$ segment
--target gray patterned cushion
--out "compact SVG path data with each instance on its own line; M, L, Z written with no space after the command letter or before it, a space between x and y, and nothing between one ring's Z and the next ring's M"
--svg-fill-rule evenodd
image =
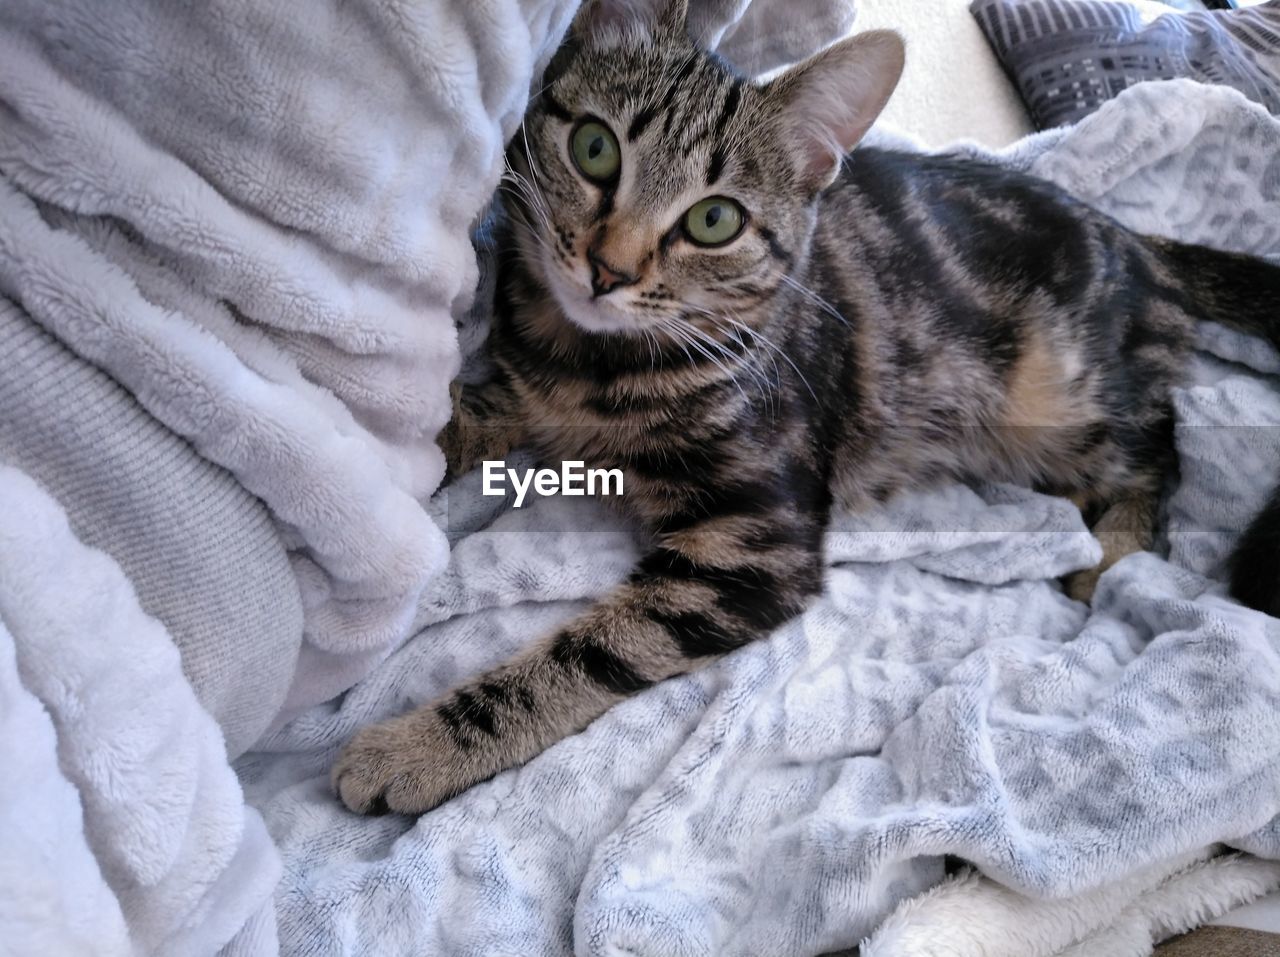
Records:
M1128 87L1141 81L1182 77L1231 86L1280 116L1280 0L1247 9L1198 13L1168 13L1145 27L1133 6L1110 0L974 0L970 8L1000 61L1019 90L1037 127L1043 129L1074 123Z

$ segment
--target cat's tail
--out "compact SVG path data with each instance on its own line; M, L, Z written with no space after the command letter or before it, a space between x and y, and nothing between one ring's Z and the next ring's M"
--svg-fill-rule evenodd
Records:
M1253 520L1237 544L1228 564L1230 590L1232 597L1246 605L1276 617L1280 617L1280 488L1277 488L1264 508Z
M1165 262L1171 266L1186 296L1185 311L1199 318L1213 320L1236 329L1261 336L1280 349L1280 266L1251 256L1163 240L1151 240ZM1256 515L1240 539L1227 565L1231 596L1243 604L1280 618L1280 487L1276 487L1264 509Z
M1184 309L1196 318L1212 320L1240 330L1261 336L1280 349L1280 266L1258 257L1163 239L1151 238L1149 242L1176 278Z

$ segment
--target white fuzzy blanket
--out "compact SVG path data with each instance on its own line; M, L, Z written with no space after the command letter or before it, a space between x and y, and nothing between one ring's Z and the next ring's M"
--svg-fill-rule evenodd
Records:
M1063 597L1056 577L1097 560L1099 549L1069 502L1007 487L948 487L863 516L838 518L827 537L827 594L807 615L712 667L648 690L529 763L479 786L419 820L355 818L333 801L324 775L337 747L356 727L432 698L465 675L496 663L623 579L636 554L628 536L591 502L546 499L517 511L497 510L470 475L433 503L456 539L451 564L418 611L419 634L340 701L303 714L236 765L251 802L260 809L285 859L278 901L282 949L294 953L742 955L814 954L857 944L902 902L942 881L945 855L973 861L987 876L1031 899L1079 897L1081 915L1036 939L986 940L938 953L1038 957L1075 945L1142 906L1140 896L1219 841L1262 858L1280 859L1280 622L1231 604L1217 579L1221 557L1280 475L1280 356L1260 341L1206 326L1196 385L1176 395L1182 479L1170 505L1161 552L1132 555L1104 576L1092 611ZM1177 82L1135 87L1075 128L1031 138L995 158L1056 181L1136 228L1280 258L1280 123L1233 92ZM1280 882L1275 867L1195 914L1191 923ZM1169 920L1125 925L1151 947L1147 926L1181 929L1186 913ZM881 940L877 955L930 954ZM1089 908L1089 892L1120 907Z
M469 232L499 181L504 145L523 115L531 82L564 34L575 0L420 3L415 0L203 1L14 0L0 4L0 309L9 342L25 343L0 359L0 377L11 395L17 381L63 382L91 370L120 401L100 418L42 408L44 428L0 428L0 848L0 952L10 956L276 954L274 892L280 859L227 762L230 742L208 712L232 700L257 713L226 715L238 737L342 692L405 638L425 585L447 562L447 539L422 506L444 471L433 437L449 416L448 384L460 365L454 319L469 307L478 274ZM166 559L221 547L255 569L286 568L277 594L240 590L236 573L211 582L166 575ZM5 462L7 440L63 490L86 491L74 510ZM188 604L237 622L277 623L279 634L188 621L178 584L193 589ZM263 657L275 656L246 681L253 700L225 686ZM238 602L273 603L285 614L240 615ZM218 521L272 522L275 529L221 528ZM189 488L211 490L217 501L190 502ZM167 533L152 535L147 520L160 512ZM130 582L120 564L146 571L146 581ZM172 453L184 440L196 462ZM190 485L166 499L166 482Z
M292 713L345 689L404 637L422 588L447 560L447 542L418 503L438 486L444 462L432 439L450 413L447 385L460 363L452 316L466 313L478 275L468 234L501 173L504 144L522 117L531 80L557 44L577 3L572 0L423 3L406 0L307 3L230 0L189 5L147 0L105 8L96 0L12 0L0 6L0 290L77 356L105 370L161 422L268 505L293 564L305 617L303 651L283 710Z
M0 777L0 953L17 957L128 957L135 954L208 955L229 944L243 956L274 953L275 929L270 896L281 872L279 858L257 812L244 806L238 781L227 764L221 730L199 704L182 671L178 651L162 625L144 613L122 571L109 557L78 542L57 503L21 472L0 465L0 759L6 772Z

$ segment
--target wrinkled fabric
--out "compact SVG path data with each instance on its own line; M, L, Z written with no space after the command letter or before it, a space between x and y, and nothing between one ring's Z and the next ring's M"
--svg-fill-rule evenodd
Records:
M76 539L59 504L24 473L0 465L0 750L7 770L0 792L0 926L5 954L197 955L217 953L251 923L274 927L272 892L281 873L280 859L258 813L244 804L241 788L227 761L221 730L197 700L181 668L178 650L162 625L143 611L124 573L108 556ZM245 956L269 957L273 950L243 949Z
M521 121L531 85L568 26L576 0L497 0L438 3L327 0L308 4L230 0L191 5L145 0L104 11L96 0L15 0L0 7L0 292L71 353L109 374L154 418L266 505L291 564L302 621L288 623L298 667L289 668L274 711L290 714L331 697L355 682L406 636L423 587L447 562L447 542L421 505L443 477L443 458L433 439L452 411L447 388L460 363L454 320L468 310L478 275L469 231L487 206L502 170L504 145ZM192 548L211 547L220 515L192 516ZM145 588L160 608L183 586L158 575ZM44 457L54 459L83 437L52 431ZM228 645L258 641L251 628L206 638ZM106 486L114 477L103 468L95 481Z

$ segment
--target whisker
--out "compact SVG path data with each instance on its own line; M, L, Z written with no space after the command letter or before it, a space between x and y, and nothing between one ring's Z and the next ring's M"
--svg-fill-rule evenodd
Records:
M736 319L729 316L723 316L727 321L744 330L750 335L756 338L782 358L789 364L811 395L815 402L819 401L816 393L800 369L785 351L761 331L753 329Z
M502 188L511 188L518 195L550 232L551 226L549 214L545 201L545 197L536 191L530 181L518 171L508 165L502 184Z
M798 292L811 303L818 306L849 328L850 322L833 306L810 288L787 274L783 274L780 280Z
M683 338L691 346L721 370L742 396L745 401L749 401L745 391L732 370L727 367L715 353L708 350L699 336L700 331L686 321L682 322L677 318L669 317L666 321L670 330ZM717 345L712 339L712 345Z
M756 386L771 415L775 417L778 410L778 387L781 381L780 374L776 361L770 353L765 353L774 368L774 378L771 382L757 360L758 355L746 341L733 328L726 328L720 324L720 317L705 310L698 310L705 314L715 326L716 330L732 339L742 347L744 353L741 357L734 354L725 346L694 327L696 331L739 363L738 367L750 377L752 384Z
M767 395L772 405L777 399L777 390L781 383L781 373L775 356L770 352L765 352L764 355L773 367L773 377L771 381L762 366L757 362L753 361L746 366L747 370L761 386L762 393ZM754 339L759 338L763 343L763 337L757 337L754 331L739 323L737 328L731 325L726 326L721 323L732 321L726 316L719 316L706 311L707 316L719 332L734 340L746 352L750 349L755 357L753 347L743 338L742 331L746 332Z
M670 325L671 320L669 318L663 320L660 324L659 329L667 333L670 338L680 347L689 363L693 364L694 360L683 339L679 334L679 330Z
M552 256L553 258L562 259L560 252L552 246L550 242L529 223L519 219L512 219L513 225L518 226L523 230L523 234L533 241L545 252Z

